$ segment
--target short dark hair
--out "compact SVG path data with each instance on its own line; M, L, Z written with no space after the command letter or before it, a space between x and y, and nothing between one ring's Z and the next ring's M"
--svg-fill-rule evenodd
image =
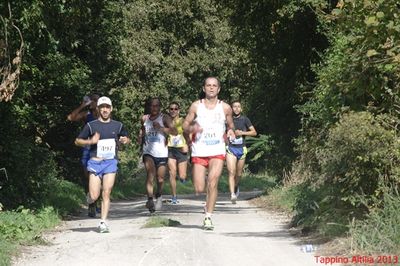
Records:
M235 98L232 102L231 100L231 107L234 103L238 103L241 104L240 100L236 99Z

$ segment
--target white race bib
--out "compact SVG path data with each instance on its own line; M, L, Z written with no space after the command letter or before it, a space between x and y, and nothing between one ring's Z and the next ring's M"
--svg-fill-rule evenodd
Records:
M172 146L174 146L175 147L183 144L183 141L181 135L176 135L178 136L171 136L171 140Z
M235 138L231 143L237 145L243 144L243 138L241 137L237 137L239 138Z
M97 157L107 159L113 159L115 158L116 144L115 139L101 139L103 140L99 140L97 144Z

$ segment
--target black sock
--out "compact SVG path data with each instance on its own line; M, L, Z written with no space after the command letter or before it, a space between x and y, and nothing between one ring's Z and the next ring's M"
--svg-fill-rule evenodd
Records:
M235 186L234 191L234 193L237 193L238 187L239 186Z
M153 197L148 197L148 200L153 200Z
M161 195L161 193L157 192L156 194L156 198L159 198Z

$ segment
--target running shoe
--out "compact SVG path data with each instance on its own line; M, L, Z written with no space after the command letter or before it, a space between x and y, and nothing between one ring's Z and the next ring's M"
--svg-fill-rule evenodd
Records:
M213 230L214 228L214 226L213 225L210 217L206 217L203 222L203 229L206 230Z
M155 211L155 205L153 199L148 199L145 206L146 206L146 207L149 211L150 213L154 213Z
M103 221L102 220L99 224L98 228L100 233L109 233L110 231L108 225Z
M90 204L94 203L94 201L95 200L91 199L89 192L88 192L86 196L87 203Z
M96 217L96 208L95 203L91 203L90 205L89 203L88 210L88 216L94 218L92 217Z
M237 197L235 193L231 193L231 199L230 197L232 204L236 204L237 198Z
M171 203L175 205L178 203L176 195L175 197L174 195L171 199Z
M235 193L237 198L239 197L239 191L240 193L239 187L238 185L235 189Z
M162 209L162 196L160 196L156 199L155 210L157 210L157 211Z

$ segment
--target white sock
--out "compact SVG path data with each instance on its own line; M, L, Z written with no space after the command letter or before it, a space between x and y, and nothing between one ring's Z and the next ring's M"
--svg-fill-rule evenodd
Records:
M206 218L211 218L212 213L206 212L205 216L206 214Z

